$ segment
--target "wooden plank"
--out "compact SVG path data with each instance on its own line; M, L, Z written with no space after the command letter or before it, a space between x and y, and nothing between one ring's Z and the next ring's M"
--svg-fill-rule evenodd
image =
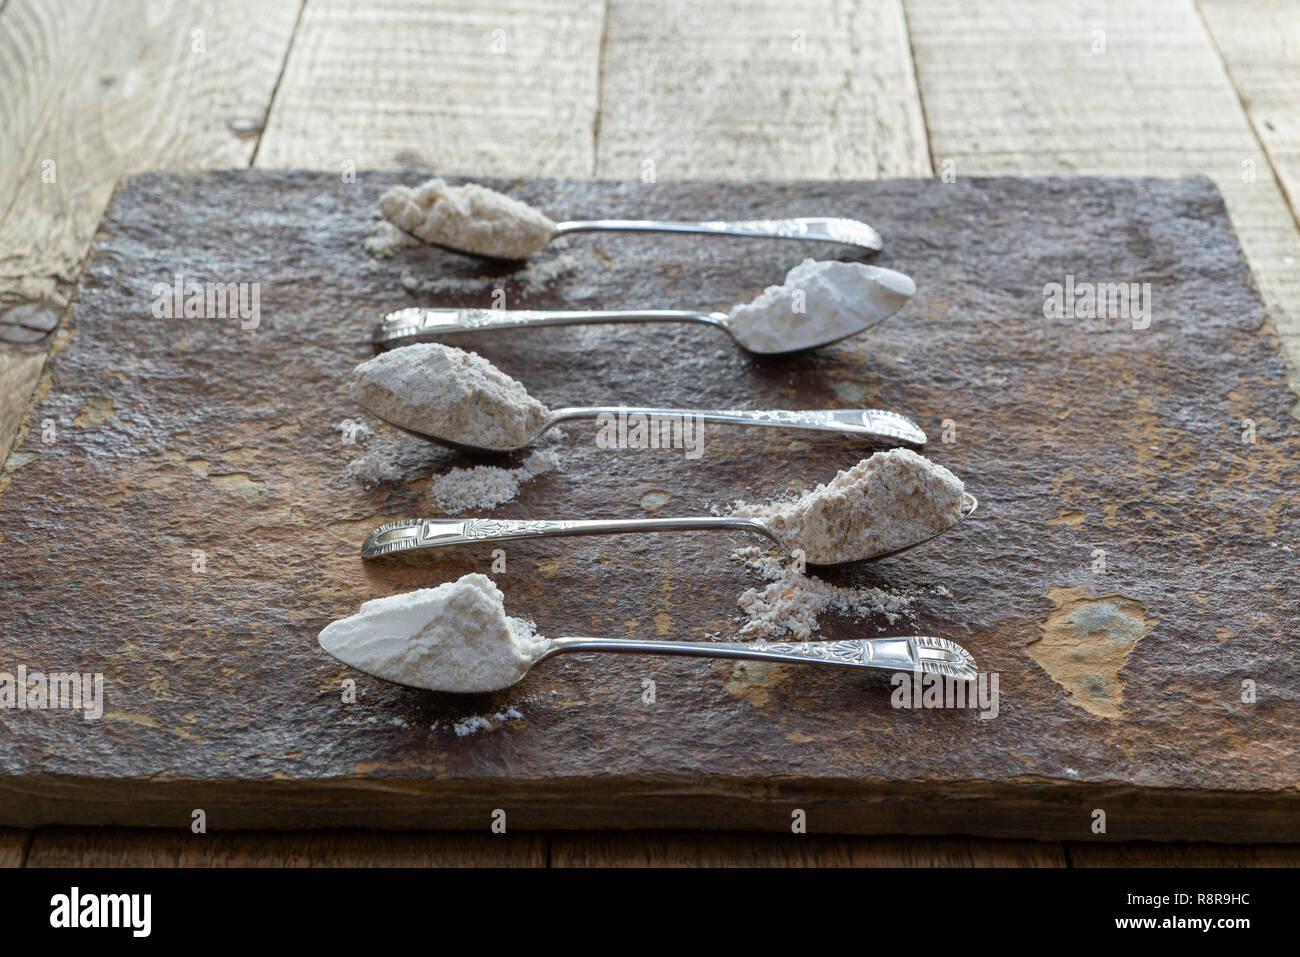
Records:
M820 634L830 640L901 631L946 634L966 646L1007 695L995 721L970 708L895 708L886 675L607 656L546 663L517 687L475 699L415 692L350 672L317 647L319 628L371 598L491 568L490 548L362 564L357 540L385 519L428 513L428 475L478 462L376 423L368 449L395 457L404 479L367 489L344 472L357 448L341 444L332 425L358 412L340 383L369 350L366 320L405 300L401 271L509 285L522 308L677 301L688 262L692 302L742 302L803 252L797 244L638 234L571 241L577 270L531 290L519 274L430 248L376 263L358 249L373 200L327 173L240 171L136 176L109 210L50 389L33 414L80 423L51 446L28 437L0 503L0 580L23 579L22 594L0 593L0 656L105 675L103 719L15 711L0 752L0 823L184 824L198 806L216 827L359 825L480 829L501 808L516 829L674 826L788 831L793 809L807 812L810 831L1076 838L1104 808L1113 838L1285 839L1300 829L1296 716L1277 695L1300 680L1300 655L1284 625L1300 616L1295 590L1240 587L1240 581L1285 581L1293 560L1279 545L1294 520L1299 430L1273 341L1253 333L1264 317L1217 192L1207 180L1040 179L827 181L774 185L566 180L489 181L542 208L694 217L721 201L748 216L781 216L800 206L872 218L891 239L882 261L924 279L923 290L887 330L810 355L758 363L706 328L575 327L466 339L550 404L600 397L686 407L876 405L912 414L934 435L949 416L970 434L926 451L970 481L983 509L938 546L826 573L828 580L915 595L908 618L825 616ZM534 618L542 632L691 638L733 633L739 595L762 582L727 555L748 536L617 537L512 543L502 584L512 613ZM665 514L698 514L704 501L761 500L828 477L868 449L836 440L791 448L788 435L719 429L708 435L706 468L687 468L674 450L611 453L578 429L553 447L564 463L491 514L504 520L553 513L635 517L649 488L669 494ZM275 279L260 286L261 327L245 332L235 320L137 318L129 290L148 283L162 261L220 256L220 272L258 277L274 250ZM1150 278L1151 328L1082 315L1044 327L1042 271L1078 248L1101 276L1127 266ZM1240 402L1279 438L1240 450L1234 410ZM1232 694L1264 662L1258 705ZM1090 567L1095 544L1112 554L1106 576ZM934 256L979 230L961 256ZM640 701L647 678L658 689L654 707ZM366 172L377 188L405 174ZM357 702L341 699L346 678L357 680Z
M1255 133L1264 148L1295 218L1300 219L1300 73L1297 69L1297 54L1300 49L1300 5L1266 0L1201 0L1200 8L1213 41L1220 52ZM1282 248L1281 262L1263 266L1266 274L1276 273L1283 288L1294 288L1300 265L1300 254ZM1293 298L1289 304L1288 320L1279 330L1289 357L1294 364L1300 356L1300 334L1294 319L1300 308Z
M25 852L32 832L24 829L0 827L0 868L15 868L23 866Z
M247 165L257 140L239 130L260 130L299 9L299 0L252 0L216 5L199 2L158 3L146 1L41 3L37 0L10 0L0 13L0 169L0 330L11 307L45 301L57 315L70 298L92 237L119 176L156 167ZM0 454L6 453L37 380L49 337L40 337L28 346L0 343ZM142 307L148 305L147 290L140 291Z
M1209 174L1220 187L1271 318L1291 362L1292 384L1300 387L1296 366L1300 353L1300 234L1270 165L1200 17L1189 0L1161 0L1140 4L1070 0L1046 5L1028 0L976 5L959 0L905 0L936 173L943 174L948 163L957 177L986 174Z
M1276 0L1198 0L1198 5L1212 39L1220 53L1258 139L1263 145L1294 212L1300 212L1300 75L1295 68L1300 47L1300 5Z
M662 832L554 832L551 837L550 864L554 867L1066 867L1064 850L1061 844L959 837L912 838L908 837L864 837L817 835L782 835L736 832L715 835L670 831Z
M35 831L27 863L29 867L469 867L546 867L547 843L546 835L526 832L498 835L485 832L403 832L348 829L289 832L245 831L194 834L188 831L135 828L42 828Z
M598 103L598 64L604 5L600 0L519 0L498 11L478 0L453 0L432 4L418 0L390 0L362 6L348 0L314 0L306 6L256 159L257 167L309 167L335 171L416 163L442 170L480 175L538 174L589 176L593 169L593 135Z
M930 175L929 154L901 6L897 0L867 4L843 0L814 0L777 4L740 0L717 4L681 0L652 4L631 0L612 0L602 65L602 106L595 169L600 176L633 179L725 178L732 179L863 178Z
M1214 867L1300 867L1300 844L1227 845L1203 843L1156 843L1150 842L1094 843L1071 842L1067 846L1070 866L1081 868L1108 867L1156 867L1179 868Z

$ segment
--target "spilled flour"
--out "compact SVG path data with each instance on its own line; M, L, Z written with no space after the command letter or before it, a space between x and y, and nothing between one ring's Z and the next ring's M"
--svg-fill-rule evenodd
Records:
M339 432L345 445L362 445L375 435L374 431L367 425L350 419L345 419L333 426L334 431Z
M912 594L891 592L877 587L841 587L800 572L794 565L785 563L776 553L755 546L737 549L729 558L763 575L770 583L762 589L749 589L740 596L737 603L745 618L739 634L744 637L769 638L789 635L791 640L806 641L820 628L818 616L830 610L859 618L882 615L889 626L911 616Z
M346 473L369 488L383 483L403 480L403 472L390 452L376 449L367 452L363 455L350 461L346 467Z
M521 484L540 475L557 469L560 464L558 456L551 450L533 451L520 467L509 469L493 466L479 466L471 468L455 468L446 473L434 477L429 490L431 501L445 513L453 515L474 509L489 509L513 499L518 493Z
M579 262L572 254L562 253L545 259L531 260L523 269L510 274L494 276L418 278L411 270L403 270L399 282L408 292L433 295L490 292L502 286L503 282L521 283L526 294L540 292L560 277L577 271Z
M802 549L807 561L817 564L834 564L866 559L912 545L946 529L961 518L964 485L953 473L906 448L876 453L795 500L763 504L735 503L731 515L755 518L769 525L790 554Z
M525 203L477 184L450 186L440 178L433 178L414 188L398 185L381 195L378 204L381 214L396 228L428 242L491 257L522 260L537 252L555 236L557 225L541 212Z
M473 572L453 582L365 602L357 614L329 623L318 636L321 648L345 664L382 679L409 686L443 692L474 693L500 690L516 683L551 647L549 640L537 635L531 622L505 615L503 594L490 578Z

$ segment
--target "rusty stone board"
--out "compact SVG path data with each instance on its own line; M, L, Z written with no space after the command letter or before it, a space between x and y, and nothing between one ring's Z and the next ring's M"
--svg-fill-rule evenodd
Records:
M344 668L318 650L316 632L367 599L491 568L488 547L417 561L361 563L358 542L379 522L428 512L429 475L469 461L383 426L365 447L395 454L405 479L368 490L344 472L358 452L334 428L344 419L366 421L342 386L382 312L410 304L490 305L496 288L513 308L723 307L750 298L805 256L852 255L837 247L685 236L581 235L541 254L532 276L429 249L377 262L360 249L378 193L418 173L365 173L353 184L322 173L143 174L122 186L98 234L76 306L0 490L0 669L103 673L105 715L95 722L59 709L0 713L0 823L119 823L185 827L198 807L213 827L338 825L484 827L493 808L506 808L511 826L788 828L792 808L806 809L811 830L1072 837L1300 840L1296 532L1300 440L1277 346L1217 193L1209 181L1080 178L740 184L528 180L494 183L562 218L715 218L826 214L865 219L886 236L878 262L915 276L921 291L901 314L860 340L788 359L752 359L708 327L577 327L465 339L551 404L619 403L714 407L888 407L914 416L932 435L927 454L963 476L982 504L973 520L926 548L827 575L831 581L913 590L915 616L898 630L950 636L999 679L999 711L893 708L889 676L680 659L560 658L503 693L459 699L389 686ZM737 595L763 581L727 557L745 536L696 534L511 543L501 574L510 612L535 618L543 634L697 638L734 633ZM530 482L493 517L690 515L741 496L753 500L824 480L869 451L841 440L796 444L789 433L712 429L704 455L596 449L591 430L571 426L557 448L564 467ZM155 317L155 286L183 281L259 284L259 320ZM1150 321L1044 315L1050 285L1149 282ZM828 617L823 638L888 634L886 621ZM358 702L341 703L346 678L357 678ZM1107 812L1106 835L1090 832L1095 808Z

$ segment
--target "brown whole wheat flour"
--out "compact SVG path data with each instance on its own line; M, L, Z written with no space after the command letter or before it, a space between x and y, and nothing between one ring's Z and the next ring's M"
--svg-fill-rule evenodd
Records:
M421 343L386 351L355 367L350 395L365 409L392 424L449 441L494 450L511 450L527 444L550 416L547 407L530 396L521 384L478 355L441 344Z
M556 224L534 207L474 183L453 187L438 177L413 188L397 185L380 196L379 207L381 214L397 228L429 242L483 255L505 259L526 259L547 244L556 234ZM371 252L383 255L383 244L377 241Z
M865 559L911 545L948 528L960 518L964 485L952 472L905 448L876 453L793 501L758 504L736 502L731 515L760 519L770 526L788 551L802 550L809 563L832 564Z

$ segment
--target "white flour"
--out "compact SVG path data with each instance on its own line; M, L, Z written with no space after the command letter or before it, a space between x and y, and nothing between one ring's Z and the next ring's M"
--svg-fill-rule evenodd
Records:
M823 564L857 561L914 544L951 526L960 518L964 485L952 472L905 448L876 453L793 501L760 504L736 503L732 515L756 518L771 526L787 550L803 549L808 562Z
M376 449L350 461L346 467L346 473L367 486L375 486L385 482L400 481L404 474L390 452Z
M556 224L538 210L517 200L476 184L451 187L438 177L415 187L395 186L382 195L378 205L383 216L395 226L426 241L482 255L505 259L526 259L547 244L556 233ZM372 252L382 256L383 242L378 242Z
M386 220L381 219L373 225L364 242L365 249L377 258L391 258L404 248L422 245L415 238L403 232Z
M535 450L519 468L508 469L492 466L479 466L471 468L455 468L446 473L434 477L429 490L431 499L445 513L455 515L466 511L489 509L513 499L517 494L522 483L559 467L559 458L552 450Z
M743 346L756 352L767 353L803 349L862 331L870 325L878 309L897 310L915 293L915 284L907 277L894 271L859 263L807 259L789 271L784 285L768 287L752 302L732 307L729 327ZM876 309L864 310L864 303L871 303Z
M757 571L771 582L763 588L746 590L738 599L738 606L746 618L739 634L748 637L767 638L788 635L795 641L810 640L812 633L820 628L818 616L827 611L836 611L856 617L883 616L889 626L910 615L912 595L895 593L874 587L850 588L830 584L814 576L805 575L773 553L753 545L734 551L730 559Z
M366 410L397 426L458 443L495 450L510 450L527 444L549 415L548 408L530 396L521 384L475 353L436 343L420 343L387 351L355 367L350 395Z
M532 623L505 615L502 592L488 577L475 573L430 589L423 589L365 602L357 614L330 623L319 635L320 645L332 656L359 670L396 683L435 691L474 693L500 690L516 683L550 647L550 641L536 634Z

